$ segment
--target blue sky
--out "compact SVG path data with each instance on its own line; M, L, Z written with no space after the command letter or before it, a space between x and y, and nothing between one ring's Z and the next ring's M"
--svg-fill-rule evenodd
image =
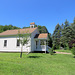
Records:
M31 22L34 22L38 25L46 26L49 32L52 33L53 33L54 30L56 25L57 25L58 22L60 25L65 22L66 18L70 23L72 23L75 16L75 0L0 0L0 25L13 24L11 25L17 26L22 28L22 27L26 26L26 27L30 25Z

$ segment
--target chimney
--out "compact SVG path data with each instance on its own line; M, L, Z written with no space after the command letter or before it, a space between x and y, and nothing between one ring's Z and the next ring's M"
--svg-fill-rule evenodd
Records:
M30 23L30 28L35 28L35 22L31 22L33 23Z

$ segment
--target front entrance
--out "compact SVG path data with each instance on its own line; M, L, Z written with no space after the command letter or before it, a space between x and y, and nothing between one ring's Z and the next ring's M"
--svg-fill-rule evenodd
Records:
M36 41L36 49L38 49L39 41Z
M46 40L35 40L36 44L36 48L35 46L36 51L46 51Z

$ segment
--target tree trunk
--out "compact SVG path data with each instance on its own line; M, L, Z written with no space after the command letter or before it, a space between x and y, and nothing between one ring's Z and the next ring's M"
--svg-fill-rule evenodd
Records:
M22 49L23 45L21 48L21 51L20 58L22 58Z
M22 58L22 53L21 51L20 58Z

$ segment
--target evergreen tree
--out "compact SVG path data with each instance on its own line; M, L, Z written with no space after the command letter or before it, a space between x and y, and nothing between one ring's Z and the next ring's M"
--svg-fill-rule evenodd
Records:
M48 33L48 46L51 47L52 47L52 41L53 43L52 38L52 37L50 33Z
M60 45L60 41L61 33L61 26L58 24L57 24L54 31L53 36L53 45L54 45L56 49L58 49Z
M64 29L64 24L62 22L61 29Z
M64 27L65 28L69 26L69 22L66 20L68 19L66 19Z
M75 24L75 18L74 16L74 20L73 24Z
M62 31L62 35L61 40L63 43L64 47L65 47L69 48L66 46L68 46L70 41L74 39L75 41L75 27L74 23L70 25L69 24L69 23L66 19L65 23L64 28ZM74 20L75 22L75 19Z

